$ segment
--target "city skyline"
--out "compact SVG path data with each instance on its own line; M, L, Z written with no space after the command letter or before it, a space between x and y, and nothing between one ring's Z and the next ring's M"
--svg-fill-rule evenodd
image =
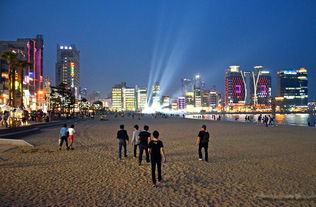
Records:
M214 3L200 2L195 4L186 2L180 5L178 1L170 3L165 2L143 3L141 7L133 6L130 2L124 3L107 3L91 4L64 2L62 8L58 7L58 1L42 5L32 1L28 4L22 1L3 2L3 19L10 19L2 25L8 29L0 32L0 40L15 40L19 38L33 37L42 33L45 40L44 74L55 80L56 45L71 43L75 44L81 51L81 85L91 91L98 90L102 91L104 96L110 93L113 84L126 80L132 85L138 85L148 88L148 81L152 75L152 81L160 81L163 91L171 91L176 94L181 83L179 79L201 73L208 87L215 85L223 93L225 89L222 83L225 77L224 72L229 65L241 65L241 70L248 70L256 65L262 65L273 74L280 70L287 69L296 69L302 67L309 69L309 92L311 101L316 99L315 88L314 89L316 61L314 57L315 51L313 35L316 29L313 25L315 15L311 9L316 7L313 1L292 2L282 3L261 2L244 4L230 2ZM38 11L29 15L15 15L31 7ZM96 10L95 15L88 15L85 11ZM13 22L21 22L22 27L15 27ZM71 11L73 15L67 19L63 18ZM272 85L276 86L276 79L272 76ZM243 12L254 16L253 21ZM73 24L68 23L74 19L78 20ZM37 22L32 22L31 18L37 18ZM272 95L277 95L275 90ZM177 81L172 82L169 78ZM156 75L158 80L154 80Z

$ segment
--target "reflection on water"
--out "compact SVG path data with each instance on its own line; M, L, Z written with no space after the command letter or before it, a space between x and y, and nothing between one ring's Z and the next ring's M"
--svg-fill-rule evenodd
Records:
M186 115L186 118L197 119L218 120L232 121L247 122L257 122L260 114L225 114L221 115L215 114L211 114L203 115L199 114L195 114L193 115ZM309 114L276 114L275 119L275 124L282 125L289 125L304 126L308 126L308 122L310 119L313 124L316 120L316 117ZM267 114L267 116L272 116L272 114Z

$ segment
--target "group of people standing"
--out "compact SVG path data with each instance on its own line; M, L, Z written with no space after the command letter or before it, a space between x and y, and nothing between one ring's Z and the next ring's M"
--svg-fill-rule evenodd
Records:
M138 125L135 125L133 131L131 143L133 145L134 157L137 158L137 148L139 148L138 164L141 165L144 151L146 155L146 161L147 163L151 162L152 176L152 182L154 187L156 187L156 167L158 172L158 182L162 182L161 169L162 161L166 162L166 157L164 149L163 142L159 138L159 132L155 130L152 135L154 136L152 138L150 133L148 132L149 128L146 124L144 127L144 131L140 131ZM127 157L127 145L129 142L129 137L126 130L124 129L124 125L120 125L120 129L117 133L117 138L119 141L119 151L118 155L120 160L122 159L122 148L124 148L124 157Z
M258 117L258 121L257 124L263 123L263 125L264 123L266 127L271 126L275 125L274 124L274 117L270 115L266 116L268 115L264 115L264 116L260 114Z
M166 162L166 157L163 142L159 138L159 132L155 130L152 134L153 136L152 138L149 130L149 126L145 125L142 132L138 125L134 125L131 143L133 146L133 152L134 158L137 158L137 148L139 148L138 164L141 165L142 163L144 150L146 155L146 161L147 163L151 162L152 178L152 182L154 187L156 187L156 176L155 172L157 167L158 175L158 182L162 181L161 170L162 161ZM209 133L206 129L206 125L203 125L200 130L197 137L196 143L198 146L198 150L199 160L203 160L202 150L203 148L205 153L204 160L208 163L208 145L210 137ZM124 149L124 157L127 157L127 145L129 142L129 137L127 131L124 129L125 125L120 125L120 129L117 133L117 138L119 141L119 147L118 154L120 161L122 158L122 149Z

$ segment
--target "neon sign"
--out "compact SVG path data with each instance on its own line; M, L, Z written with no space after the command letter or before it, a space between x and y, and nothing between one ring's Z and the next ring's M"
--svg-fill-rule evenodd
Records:
M74 80L75 72L75 70L74 66L75 68L75 63L74 62L70 62L70 69L71 83L71 88L74 88L75 87Z

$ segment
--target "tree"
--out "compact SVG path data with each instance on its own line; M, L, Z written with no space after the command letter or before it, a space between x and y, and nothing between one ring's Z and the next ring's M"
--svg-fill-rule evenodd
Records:
M50 99L51 103L50 104L52 108L53 112L55 112L55 110L59 108L62 113L66 112L69 113L74 109L75 99L75 98L72 92L65 84L61 83L60 85L56 87L52 87L51 94L50 93L51 98Z
M17 53L10 51L6 52L4 52L1 56L1 58L7 62L8 66L8 70L9 88L9 105L15 107L23 107L23 68L27 67L30 64L26 62L28 61L24 61L20 59Z

